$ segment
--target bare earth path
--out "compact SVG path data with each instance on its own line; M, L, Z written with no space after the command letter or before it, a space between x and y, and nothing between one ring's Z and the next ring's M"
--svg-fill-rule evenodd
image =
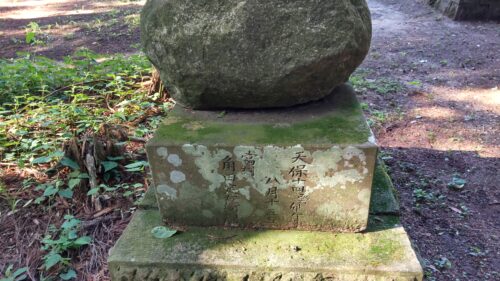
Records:
M500 280L500 90L500 23L471 23L453 22L427 6L423 0L368 0L372 13L374 32L371 52L354 77L362 77L362 83L354 83L367 114L371 119L382 150L382 156L388 166L401 200L403 223L424 263L428 280ZM120 53L137 52L139 43L138 14L143 2L63 0L13 1L0 1L0 58L14 57L17 51L28 51L58 59L73 52L80 47L86 47L101 53ZM37 33L42 44L31 46L24 42L25 25L36 21L42 30ZM101 265L93 280L104 280L105 265ZM0 265L12 262L3 260L0 253ZM112 240L120 234L114 233Z
M394 80L406 86L396 93L380 94L370 90L362 92L361 96L369 109L372 119L377 120L376 133L401 201L403 222L425 264L428 280L500 280L500 254L500 172L500 90L500 23L470 23L454 22L442 16L420 1L412 0L370 0L374 30L372 50L362 66L368 79L390 83ZM464 178L467 184L461 189L450 187Z

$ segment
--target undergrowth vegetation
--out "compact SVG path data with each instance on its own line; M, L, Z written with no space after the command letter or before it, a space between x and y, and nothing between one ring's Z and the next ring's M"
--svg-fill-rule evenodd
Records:
M83 49L61 62L25 53L14 59L0 59L0 168L0 179L10 178L11 184L4 186L0 181L0 203L8 202L7 206L0 206L0 218L7 219L23 209L32 208L39 212L54 213L55 217L47 226L44 236L38 243L43 256L25 267L15 261L11 264L0 264L0 280L23 280L28 276L43 280L68 280L77 278L77 269L71 264L80 250L94 244L92 236L82 229L83 218L97 219L111 213L124 206L130 208L136 200L142 196L146 184L144 175L147 164L143 147L146 141L171 105L165 92L150 90L152 66L143 55L119 56L106 57Z

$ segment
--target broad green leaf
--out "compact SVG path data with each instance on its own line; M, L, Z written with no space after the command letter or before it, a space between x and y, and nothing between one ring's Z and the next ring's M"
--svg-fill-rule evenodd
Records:
M78 235L76 230L72 230L74 231L70 231L67 236L69 238L67 239L73 240L78 238Z
M86 173L80 173L78 176L78 178L83 179L89 179L90 178L88 174Z
M86 245L90 244L91 240L92 240L91 237L87 236L83 236L79 238L73 242L75 245L80 246Z
M125 158L122 156L114 157L108 156L107 159L111 161L115 161L122 160Z
M10 276L12 272L13 266L13 264L10 264L7 268L5 272L7 276Z
M142 172L143 170L142 166L141 168L138 168L126 169L127 172Z
M49 253L49 254L45 256L45 267L47 270L61 261L62 261L62 256L56 253Z
M63 217L65 220L69 220L74 218L74 216L69 214L65 214L67 215L63 215L65 216Z
M147 166L148 164L147 162L143 161L139 161L132 163L125 166L125 168L130 169L141 167Z
M106 186L104 187L105 191L111 192L109 191L114 191L118 189L118 187L116 186L110 187Z
M44 200L45 202L46 197L44 196L39 196L41 197L37 197L34 202L36 203L34 204L39 204L43 202Z
M98 187L96 188L90 189L87 193L88 196L90 196L94 195L98 193L100 188Z
M76 272L72 269L70 269L65 273L63 273L58 276L63 280L68 280L76 278L77 276Z
M58 189L51 185L48 185L45 189L43 195L43 196L47 196L48 197L53 195L57 193L58 191Z
M38 164L49 163L51 160L52 162L52 157L46 156L41 156L43 157L36 158L30 163L34 164Z
M73 192L69 187L68 189L64 189L59 191L58 194L62 197L70 199L73 197Z
M101 162L102 167L103 165L104 171L105 172L109 171L117 167L118 165L118 163L113 161L105 161Z
M28 268L29 267L24 267L22 268L21 268L15 271L15 272L11 275L15 278L26 272L27 272ZM20 280L24 280L22 279L17 279Z
M31 31L29 32L27 32L25 38L27 44L28 42L28 44L34 41L35 37L35 33Z
M63 157L61 161L61 164L65 166L69 167L75 171L80 170L80 166L74 161L71 159L67 157Z
M157 226L152 229L151 232L155 238L162 239L168 238L173 236L173 235L177 233L177 231L175 230L170 229L164 226Z
M62 229L71 229L77 226L80 222L80 220L73 218L70 219L65 221L61 226Z
M56 151L50 154L50 156L54 158L55 157L62 157L64 156L64 152L59 150L57 151Z
M72 178L74 179L70 179L68 185L69 188L72 189L79 184L80 184L81 180L80 178Z

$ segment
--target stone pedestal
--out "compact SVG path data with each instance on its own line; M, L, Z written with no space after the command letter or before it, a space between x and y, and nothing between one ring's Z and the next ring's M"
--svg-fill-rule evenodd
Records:
M340 280L348 281L364 280L423 280L422 269L398 217L399 209L390 180L381 164L377 164L377 147L351 87L344 84L323 100L286 109L218 112L191 111L178 106L161 125L153 139L146 145L154 182L126 230L110 253L108 262L112 280L128 281L141 280ZM162 225L179 230L174 236L163 239L155 238L150 230Z
M326 98L319 101L284 109L216 112L210 111L193 111L177 106L147 145L147 149L160 210L164 221L170 226L179 229L191 226L220 226L250 229L287 229L353 232L366 230L377 147L352 89L346 85L342 85Z

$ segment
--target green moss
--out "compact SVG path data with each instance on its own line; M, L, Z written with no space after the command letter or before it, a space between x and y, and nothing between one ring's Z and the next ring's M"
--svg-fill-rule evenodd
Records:
M344 84L336 88L333 93L323 100L297 107L268 110L262 110L257 114L246 111L228 111L221 115L218 111L192 111L181 106L175 108L159 128L150 144L171 145L181 145L187 143L201 143L207 145L285 145L308 144L323 145L342 144L359 144L367 142L371 134L358 101L352 88Z
M399 216L389 215L384 215L378 216L374 215L370 215L369 218L367 231L370 232L378 231L388 229L390 229L400 225L400 221Z
M396 199L395 195L395 191L391 180L387 173L384 162L379 159L375 169L373 183L372 194L370 206L370 214L399 214L399 205Z
M154 186L152 186L146 191L143 198L137 203L137 207L140 209L147 210L156 209L159 207L158 206L155 193L154 190Z
M292 145L300 143L327 144L353 144L366 142L371 134L360 109L356 107L336 111L324 117L298 122L283 126L277 126L273 124L264 124L239 122L207 121L193 119L172 114L157 131L152 143L164 141L170 144L194 143L232 145L264 145L269 144Z
M366 255L374 257L373 262L376 264L384 264L386 261L396 259L396 260L402 258L402 254L399 250L401 245L398 245L392 241L388 239L380 239L370 247L370 251Z
M253 268L263 268L276 263L285 267L294 267L297 262L306 267L324 264L329 266L338 265L375 266L383 264L390 264L399 262L405 258L407 249L404 242L406 238L402 228L394 228L364 233L343 233L296 231L279 231L273 230L255 231L215 228L191 228L168 239L155 239L150 232L152 228L161 224L161 218L158 211L139 211L112 252L110 262L123 260L127 257L133 257L138 262L150 261L154 262L175 263L181 260L187 263L200 261L200 257L210 256L215 263L222 261L227 258L239 260L246 266Z
M195 120L185 120L169 125L164 126L157 131L156 137L160 139L165 139L169 142L178 143L198 143L200 142L212 144L242 145L246 144L251 145L280 144L315 143L363 143L368 139L369 135L366 127L359 126L360 121L365 120L354 120L346 118L342 118L334 116L306 122L295 124L289 127L281 128L274 127L268 124L232 124L211 122L203 123L203 128L193 130L185 129Z

